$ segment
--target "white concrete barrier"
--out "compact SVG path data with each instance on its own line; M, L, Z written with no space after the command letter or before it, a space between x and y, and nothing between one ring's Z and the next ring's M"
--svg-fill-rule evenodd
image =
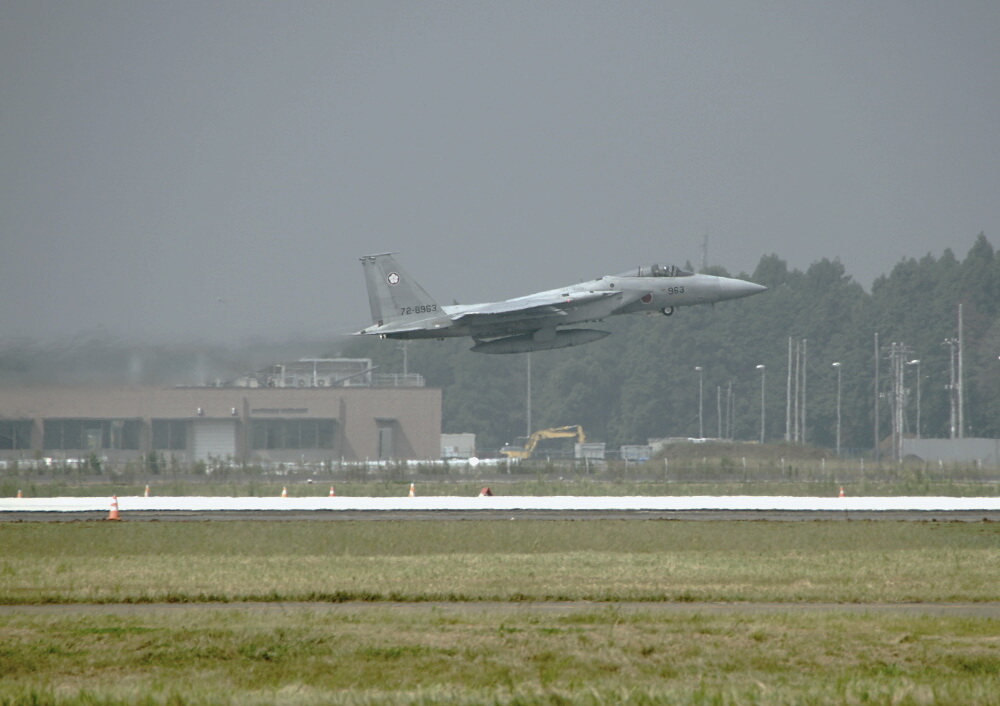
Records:
M766 511L921 511L936 512L959 511L1000 511L1000 498L915 497L848 497L844 498L773 496L681 496L659 497L629 496L594 497L586 496L494 496L480 497L425 496L375 497L206 497L202 496L168 497L118 496L120 512L141 511L289 511L334 510L364 511L435 510L463 511L484 510L595 511L674 511L697 510ZM109 511L111 501L110 497L0 498L0 512L72 512Z

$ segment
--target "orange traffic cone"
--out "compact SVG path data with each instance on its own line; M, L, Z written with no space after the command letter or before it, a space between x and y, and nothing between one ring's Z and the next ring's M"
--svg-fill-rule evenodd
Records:
M17 495L16 497L20 499L21 498L23 498L23 495L21 490L20 489L17 491Z
M336 497L334 486L331 486L330 489L329 493L329 497Z
M283 498L288 498L287 487L283 487L281 494L282 499Z
M493 494L490 488L488 487L483 487L479 495L479 497L481 497L492 496Z
M409 492L409 497L415 497L415 484L411 482Z
M149 496L150 498L150 490L149 485L146 485L145 488L144 493L144 497L148 498Z
M839 497L841 498L845 497L844 489L843 486L840 486L839 493Z
M120 516L118 503L117 496L113 496L108 518L108 520L117 521L121 519Z

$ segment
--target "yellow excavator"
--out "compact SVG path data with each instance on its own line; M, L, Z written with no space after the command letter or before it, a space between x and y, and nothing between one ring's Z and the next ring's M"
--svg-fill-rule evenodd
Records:
M585 443L586 439L583 428L579 424L561 427L538 430L529 437L520 437L513 442L506 445L501 449L500 453L510 459L531 459L539 442L545 439L562 438L576 438L577 443Z

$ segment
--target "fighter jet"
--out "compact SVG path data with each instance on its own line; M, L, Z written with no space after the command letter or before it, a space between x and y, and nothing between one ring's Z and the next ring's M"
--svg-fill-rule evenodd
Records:
M623 314L659 312L669 317L677 307L712 303L745 297L765 291L767 287L738 279L691 273L673 265L641 267L623 273L498 302L466 305L439 305L396 261L392 252L361 257L374 324L356 333L391 339L443 339L447 337L471 337L475 343L471 351L492 354L506 354L555 349L585 344L607 337L611 332L585 328L561 328Z

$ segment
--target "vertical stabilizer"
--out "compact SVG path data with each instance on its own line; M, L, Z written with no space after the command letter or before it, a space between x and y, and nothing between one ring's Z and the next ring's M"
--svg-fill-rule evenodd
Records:
M363 256L360 260L363 266L373 322L379 326L392 321L409 318L425 318L441 311L436 303L427 293L395 260L392 253Z

